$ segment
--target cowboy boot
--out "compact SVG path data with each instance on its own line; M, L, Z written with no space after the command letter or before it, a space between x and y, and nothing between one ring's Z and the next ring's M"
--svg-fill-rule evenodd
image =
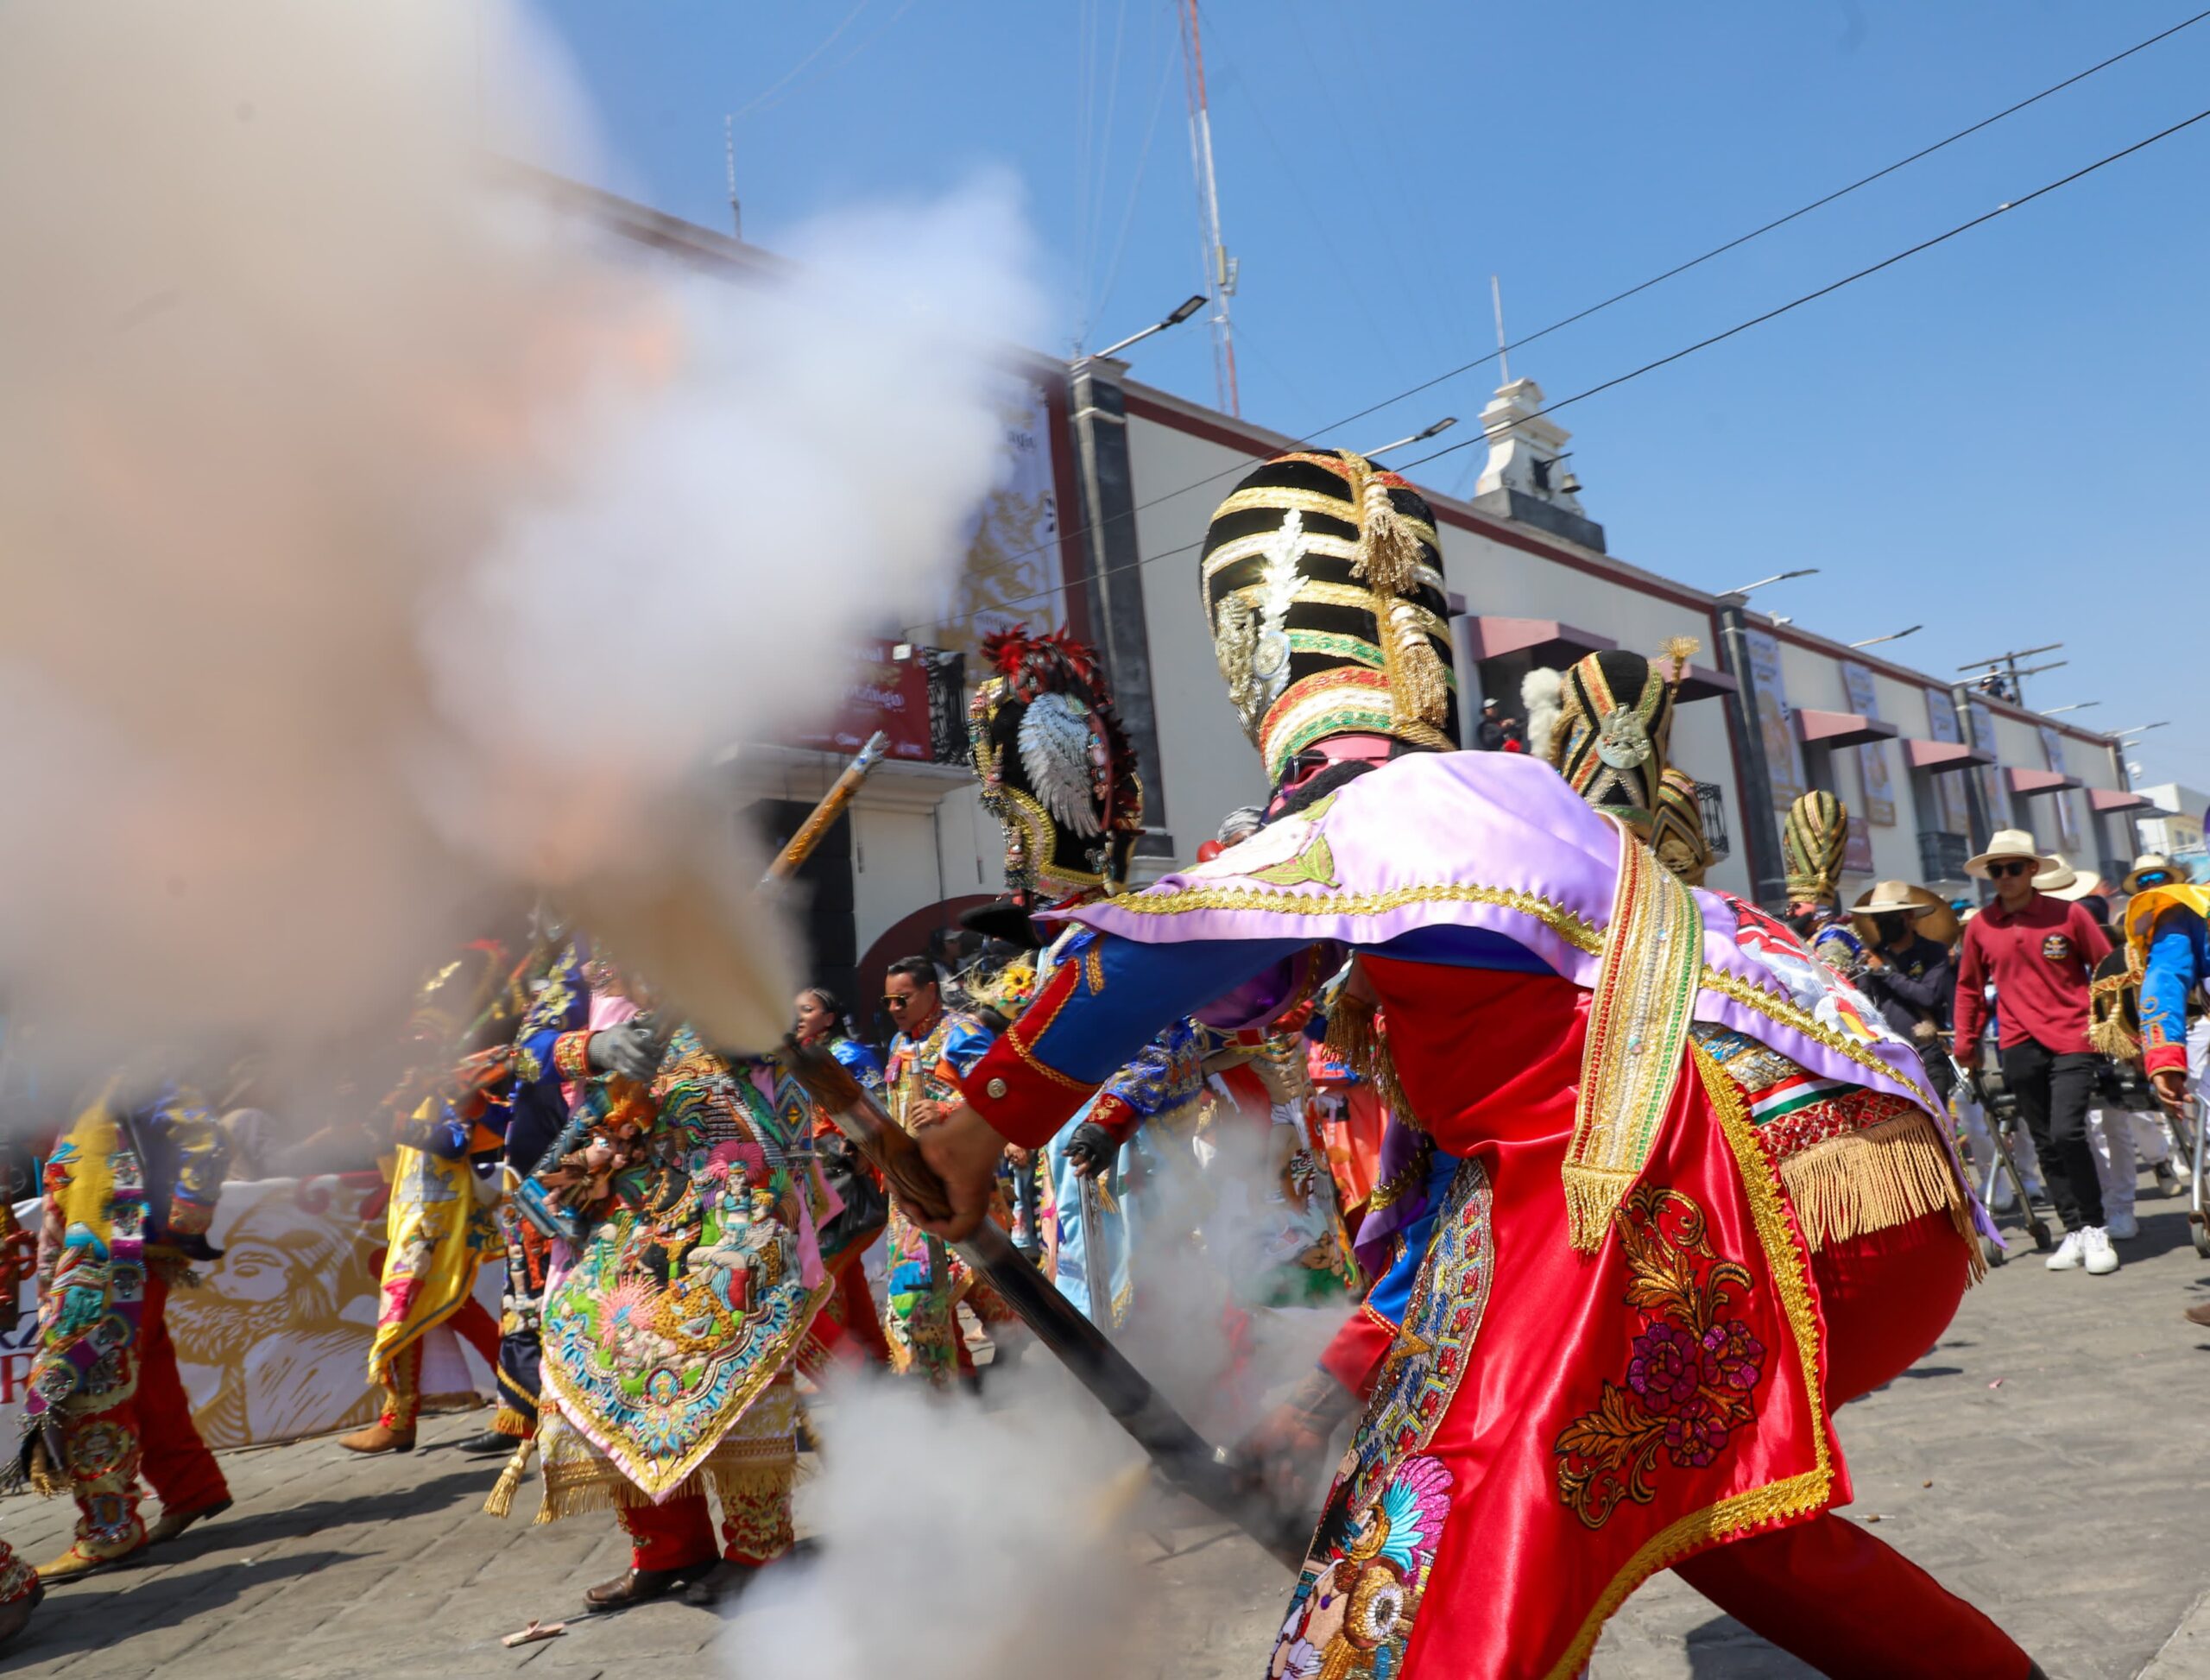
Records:
M148 1531L148 1545L157 1545L176 1538L195 1524L218 1516L231 1508L234 1500L226 1496L212 1504L193 1511L173 1511L165 1507L161 1515Z
M654 1570L631 1568L622 1576L586 1589L584 1595L586 1615L599 1615L616 1613L663 1598L689 1586L713 1568L711 1561L680 1569Z
M92 1549L81 1539L73 1543L69 1549L52 1562L38 1567L41 1587L64 1584L104 1572L134 1558L147 1547L148 1542L142 1530L134 1541L111 1551L104 1548Z
M414 1451L417 1443L415 1428L396 1429L381 1420L339 1438L338 1444L348 1450L359 1454L403 1453Z

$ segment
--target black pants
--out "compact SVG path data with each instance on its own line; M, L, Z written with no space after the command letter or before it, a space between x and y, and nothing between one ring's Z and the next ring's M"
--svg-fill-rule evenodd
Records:
M2014 1093L2039 1159L2047 1190L2067 1233L2106 1223L2100 1186L2087 1129L2087 1114L2093 1095L2097 1057L2091 1053L2056 1053L2030 1039L2001 1050L2001 1064L2005 1084Z

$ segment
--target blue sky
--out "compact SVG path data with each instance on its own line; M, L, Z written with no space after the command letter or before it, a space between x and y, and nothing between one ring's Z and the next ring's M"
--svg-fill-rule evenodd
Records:
M2004 648L2062 640L2072 664L2029 685L2030 701L2101 701L2076 721L2111 729L2169 717L2139 747L2145 780L2210 785L2201 515L2210 332L2204 313L2210 121L2045 199L1752 333L1566 410L1587 505L1622 559L1713 589L1803 565L1822 574L1764 592L1758 604L1846 641L1927 622L1891 653L1932 672ZM2188 16L2188 1L1649 4L1644 0L1509 8L1484 0L1209 0L1205 41L1225 237L1241 264L1235 312L1244 414L1291 433L1319 426L1493 347L1488 276L1501 275L1508 329L1523 335L1892 161ZM609 143L602 183L698 222L725 229L723 117L734 111L746 235L767 245L816 212L864 200L939 193L987 169L1013 170L1026 187L1060 350L1117 338L1198 288L1199 243L1172 0L814 0L806 4L559 0L540 8L573 51ZM1845 200L1514 356L1555 401L1883 257L2210 105L2210 21ZM1325 439L1363 448L1455 413L1462 439L1496 381L1493 363ZM1136 377L1208 403L1215 383L1201 321L1135 351ZM1421 470L1441 489L1462 489L1483 452L1476 445Z

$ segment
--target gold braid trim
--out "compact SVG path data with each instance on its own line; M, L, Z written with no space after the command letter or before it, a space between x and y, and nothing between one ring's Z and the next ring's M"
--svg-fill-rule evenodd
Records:
M1899 1078L1897 1071L1862 1045L1829 1029L1787 999L1776 996L1753 982L1707 965L1702 978L1702 987L1738 1001L1856 1063L1891 1079ZM1939 1113L1943 1107L1918 1081L1907 1078L1904 1082L1929 1109Z
M1691 1058L1741 1178L1745 1196L1799 1355L1815 1456L1812 1469L1733 1495L1674 1521L1640 1546L1603 1590L1563 1656L1549 1671L1549 1680L1573 1680L1588 1658L1606 1621L1647 1577L1712 1544L1816 1513L1831 1500L1834 1479L1831 1443L1819 1374L1822 1326L1809 1279L1807 1257L1791 1229L1777 1174L1733 1083L1700 1046L1690 1043Z
M1167 894L1146 893L1120 901L1119 909L1149 916L1210 909L1260 911L1304 916L1373 916L1414 903L1457 902L1493 905L1535 919L1576 949L1595 955L1604 947L1604 931L1556 901L1520 890L1464 883L1442 883L1367 892L1307 894L1258 887L1209 887L1187 888Z
M1817 1254L1829 1244L1899 1226L1937 1209L1969 1214L1966 1194L1955 1178L1935 1120L1916 1112L1821 1143L1782 1162L1778 1171L1809 1250ZM1974 1282L1985 1270L1985 1260L1975 1241L1970 1244L1975 1259Z

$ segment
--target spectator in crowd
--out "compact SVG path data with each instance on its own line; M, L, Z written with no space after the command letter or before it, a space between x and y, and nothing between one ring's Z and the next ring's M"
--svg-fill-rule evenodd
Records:
M1929 935L1929 922L1955 934L1954 913L1933 893L1900 881L1878 881L1871 894L1855 907L1861 925L1869 922L1872 937L1866 944L1860 985L1892 1029L1916 1048L1937 1093L1946 1101L1954 1089L1955 1078L1947 1048L1956 987L1955 968L1949 945Z
M1485 697L1482 702L1481 717L1475 727L1474 745L1477 750L1490 751L1502 750L1506 741L1506 723L1500 704L1492 698Z
M2038 893L2032 877L2052 866L2027 832L2008 829L1996 832L1987 850L1967 862L1967 874L1993 882L1997 897L1967 925L1961 947L1955 1006L1956 1042L1964 1047L1976 1044L1987 1012L1984 988L1992 982L1998 994L2000 1059L2005 1085L2014 1093L2041 1163L2043 1177L2067 1235L2047 1264L2050 1270L2084 1268L2099 1276L2119 1266L2106 1227L2104 1203L2087 1127L2097 1060L2089 1041L2091 976L2110 948L2106 936L2084 908Z

